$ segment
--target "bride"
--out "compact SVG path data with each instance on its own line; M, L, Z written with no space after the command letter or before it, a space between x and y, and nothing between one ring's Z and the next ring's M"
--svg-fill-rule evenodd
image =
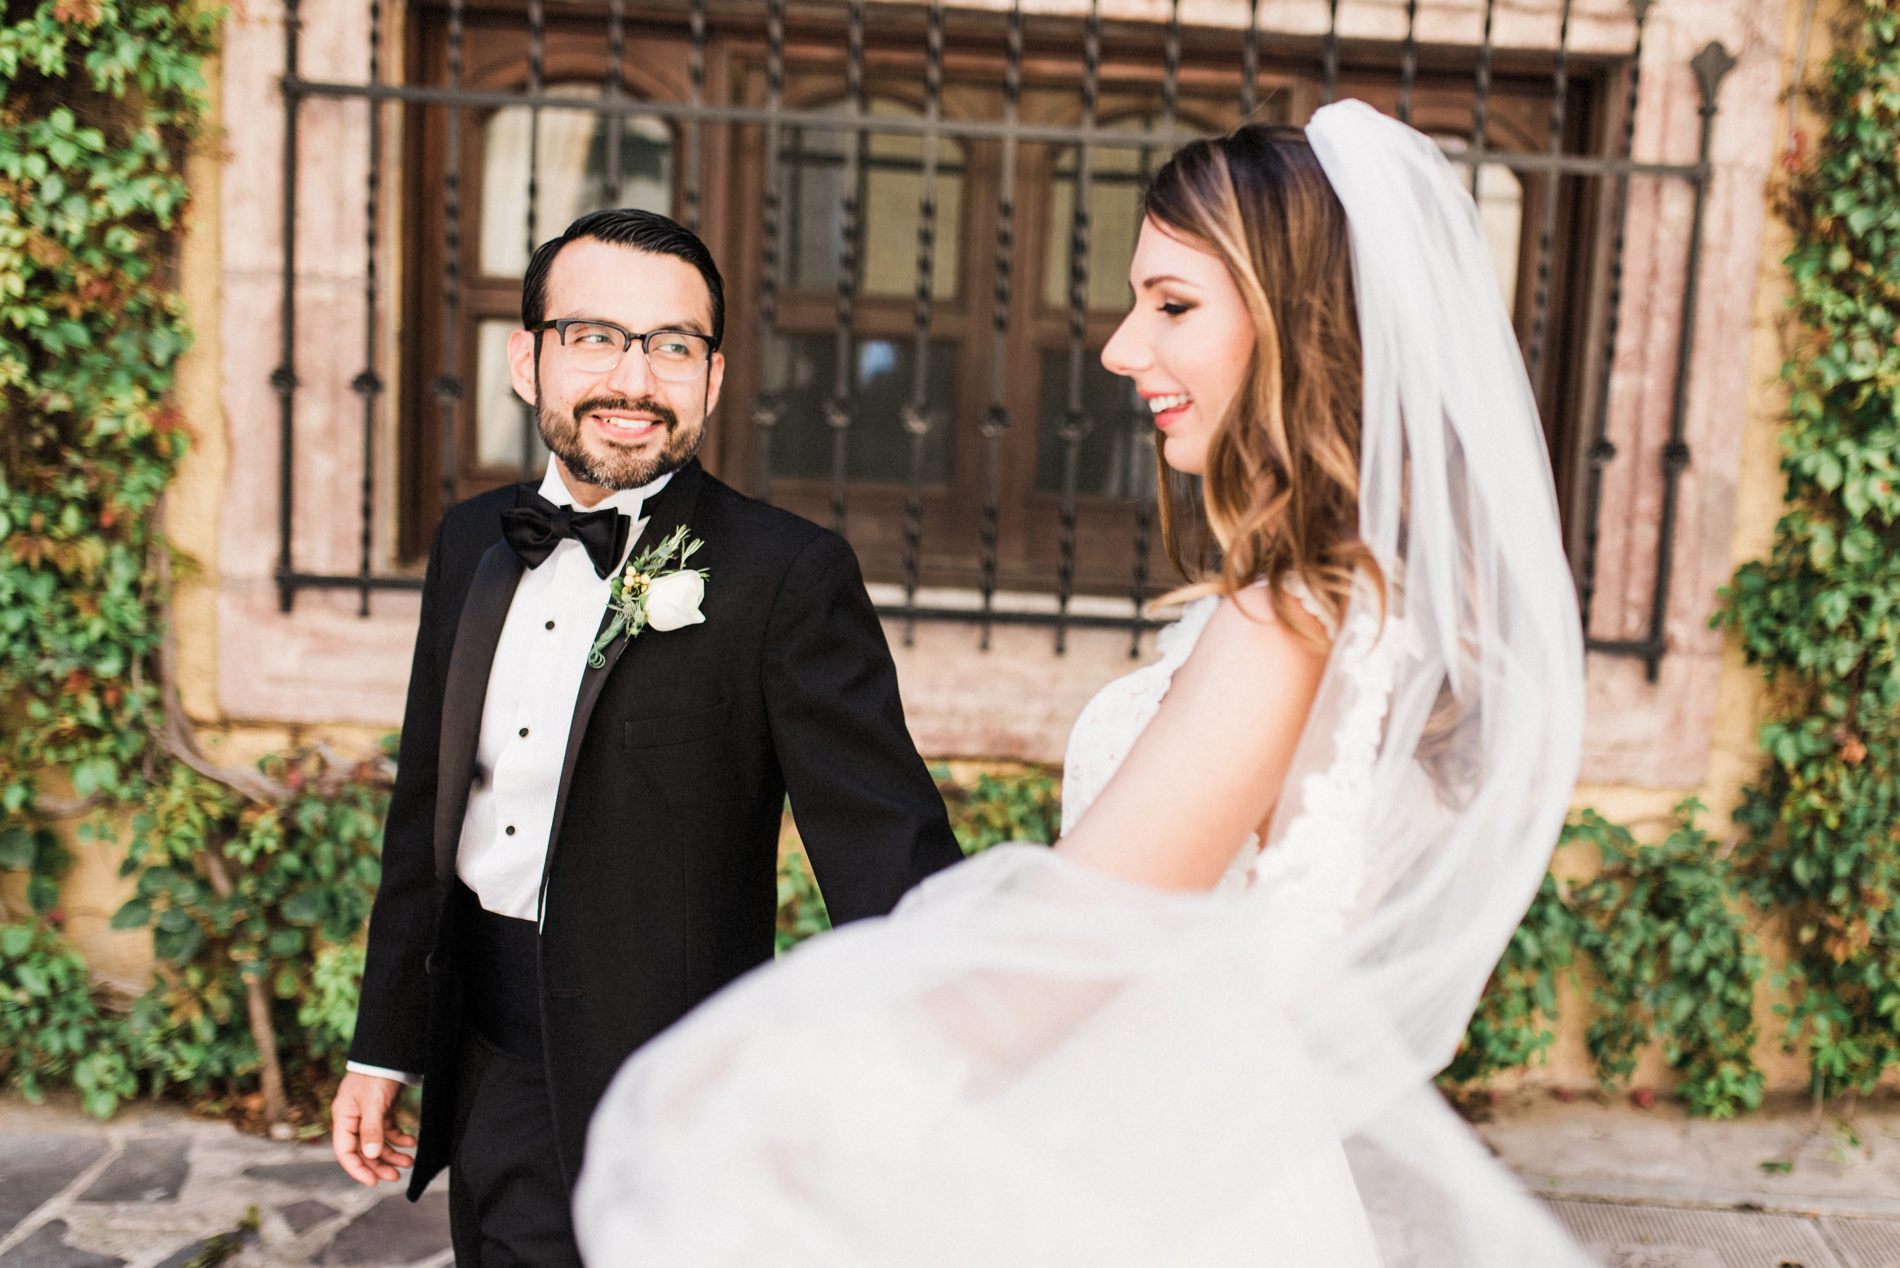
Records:
M1167 468L1202 480L1199 510L1164 476L1168 550L1196 582L1155 663L1107 687L1084 712L1069 743L1064 834L1056 848L1002 845L923 883L890 917L846 926L737 982L627 1062L595 1114L575 1200L578 1240L590 1265L1529 1265L1586 1262L1430 1090L1547 863L1576 773L1582 703L1580 631L1536 412L1470 197L1431 141L1355 101L1322 108L1305 130L1257 125L1182 149L1154 178L1130 275L1136 304L1102 354L1151 406Z

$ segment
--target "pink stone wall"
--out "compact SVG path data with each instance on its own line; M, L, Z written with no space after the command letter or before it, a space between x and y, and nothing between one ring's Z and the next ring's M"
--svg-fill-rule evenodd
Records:
M1681 479L1665 637L1668 648L1657 683L1647 683L1642 662L1593 654L1588 661L1590 713L1584 760L1586 782L1684 787L1700 783L1706 772L1721 662L1722 634L1708 628L1716 594L1732 572L1733 514L1745 409L1750 395L1771 385L1750 379L1750 339L1781 85L1785 0L1675 0L1653 6L1646 40L1634 152L1639 160L1693 162L1700 128L1700 96L1689 62L1709 40L1721 40L1738 62L1720 89L1685 434L1692 458ZM1604 472L1597 592L1590 633L1601 638L1635 638L1647 634L1663 483L1659 470L1675 385L1681 288L1692 200L1680 183L1632 182L1623 326L1615 362L1609 437L1620 453Z

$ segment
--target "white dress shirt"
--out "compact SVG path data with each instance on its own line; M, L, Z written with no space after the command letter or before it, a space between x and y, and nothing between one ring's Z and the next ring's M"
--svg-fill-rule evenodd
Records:
M488 911L515 919L538 920L541 878L578 690L608 601L613 573L601 579L580 541L563 538L548 558L523 576L513 598L490 670L479 735L476 781L470 792L457 853L457 874ZM646 522L639 516L643 502L666 484L670 474L645 487L615 492L591 509L619 511L634 520L628 542L636 541ZM559 507L576 505L558 471L551 464L538 492Z
M515 919L539 920L540 886L575 705L589 650L600 629L614 573L626 561L624 554L606 579L599 577L582 543L569 537L558 542L551 555L520 578L492 662L481 720L475 784L471 788L457 852L457 875L488 911ZM617 510L633 519L628 550L646 525L640 514L643 503L666 485L671 473L645 486L615 492L591 509ZM558 471L551 462L538 492L559 507L577 505ZM415 1074L350 1062L349 1070L419 1083Z

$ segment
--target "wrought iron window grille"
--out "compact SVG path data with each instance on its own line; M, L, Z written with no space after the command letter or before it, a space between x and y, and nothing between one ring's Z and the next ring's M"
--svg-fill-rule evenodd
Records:
M690 89L684 101L634 98L621 73L629 20L625 0L608 0L602 23L610 71L598 98L547 90L545 59L547 19L543 0L526 0L529 72L522 90L491 90L463 82L468 0L448 0L445 83L398 83L385 73L383 0L369 0L367 76L359 83L305 78L299 56L300 0L286 0L280 361L270 380L279 401L280 447L277 584L284 613L303 589L356 590L365 617L374 591L419 589L420 577L380 571L374 558L378 441L387 390L378 314L385 300L380 235L386 195L385 107L436 107L446 112L448 145L441 189L443 367L427 390L440 413L442 506L456 501L457 417L468 391L461 344L462 124L465 111L583 112L613 123L652 118L676 124L685 167L678 205L686 224L699 226L709 127L762 129L763 176L757 217L761 359L774 356L785 223L778 178L790 129L919 138L918 159L870 158L857 143L830 159L845 171L836 270L836 381L824 410L832 433L830 501L834 526L845 527L851 497L848 462L858 418L848 371L860 277L858 176L864 167L900 168L920 176L910 391L895 423L908 435L911 455L903 519L903 600L878 609L910 630L921 620L977 623L986 649L994 625L1050 626L1059 653L1071 628L1121 628L1137 654L1142 634L1160 624L1143 610L1151 594L1152 494L1138 501L1133 519L1127 617L1075 611L1078 453L1099 421L1083 407L1089 325L1090 198L1073 196L1068 226L1066 405L1054 427L1064 449L1053 610L1029 611L998 605L1002 442L1014 424L1003 389L1018 346L1010 328L1011 297L1019 285L1017 151L1025 143L1074 147L1073 188L1090 191L1098 151L1134 148L1160 155L1201 134L1179 119L1184 41L1238 45L1233 90L1241 119L1259 109L1263 43L1279 66L1319 63L1320 102L1333 99L1344 73L1397 60L1397 115L1411 122L1422 75L1472 66L1470 142L1446 151L1474 174L1489 165L1544 183L1533 256L1534 284L1523 353L1534 384L1551 356L1552 277L1560 180L1607 182L1608 247L1593 356L1589 443L1582 444L1581 531L1571 542L1585 629L1595 594L1603 470L1620 456L1608 436L1632 178L1679 182L1693 191L1667 443L1661 451L1662 496L1647 631L1637 639L1588 639L1590 651L1642 659L1653 682L1664 651L1679 480L1691 457L1684 435L1719 85L1735 61L1718 42L1704 47L1691 62L1701 94L1698 152L1693 163L1642 162L1632 157L1644 36L1653 0L1630 0L1634 40L1619 69L1624 94L1609 152L1589 155L1565 148L1572 93L1571 0L1562 0L1556 41L1544 54L1550 88L1548 144L1542 152L1500 150L1485 144L1498 57L1491 40L1497 0L1487 0L1480 46L1431 48L1417 40L1418 0L1407 2L1407 33L1395 48L1341 38L1340 11L1353 0L1331 0L1329 31L1316 41L1260 30L1256 2L1246 30L1185 32L1174 0L1162 32L1158 113L1150 130L1131 131L1100 120L1105 19L1098 0L1073 32L1080 35L1078 122L1062 125L1024 120L1025 24L1040 22L1016 1L1005 15L956 10L956 21L991 32L1004 62L1001 118L958 118L944 112L945 0L879 6L879 16L922 14L923 107L915 116L868 113L865 93L867 0L787 8L787 0L721 6L720 21L762 23L766 90L762 104L707 100L708 0L686 0ZM296 567L293 533L298 332L299 115L318 100L362 102L366 110L363 367L349 384L362 403L361 549L355 573L308 572ZM966 608L920 603L924 533L925 441L945 423L928 392L939 179L966 169L940 157L944 140L999 142L989 329L989 399L976 427L984 452L976 605ZM809 109L785 104L788 21L845 35L845 109ZM771 437L785 410L780 394L766 386L744 410L758 434L755 493L769 497L774 481ZM608 145L608 189L620 187L618 145ZM532 157L525 238L536 241ZM1153 30L1118 21L1106 27L1152 41ZM677 24L676 4L652 15Z

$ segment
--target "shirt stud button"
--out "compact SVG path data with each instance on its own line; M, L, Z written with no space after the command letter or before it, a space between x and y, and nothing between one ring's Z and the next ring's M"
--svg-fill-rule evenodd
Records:
M555 627L555 623L552 619L545 622L545 628L552 631Z
M529 728L523 727L519 729L518 733L520 737L527 737L529 734Z
M505 827L505 834L511 836L516 833L516 829L514 825L509 825Z

